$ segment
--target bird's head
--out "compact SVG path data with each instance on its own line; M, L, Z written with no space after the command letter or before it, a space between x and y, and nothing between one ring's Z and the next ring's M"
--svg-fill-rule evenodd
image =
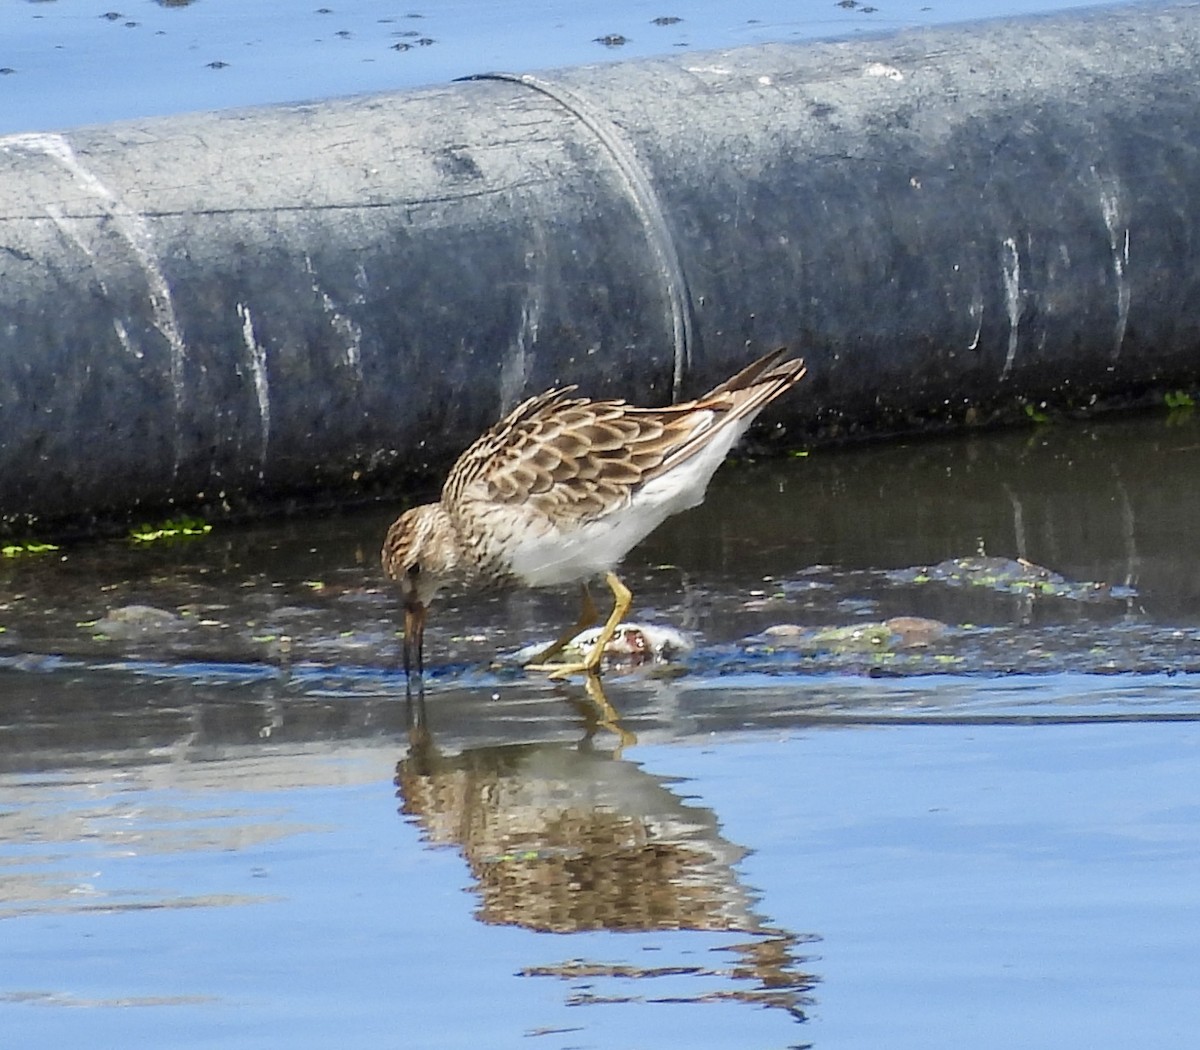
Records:
M428 504L408 510L396 520L388 530L382 550L382 563L385 574L399 586L405 614L404 658L406 671L411 671L415 663L418 672L423 671L423 637L427 607L439 590L452 580L458 568L459 559L453 526L440 504Z

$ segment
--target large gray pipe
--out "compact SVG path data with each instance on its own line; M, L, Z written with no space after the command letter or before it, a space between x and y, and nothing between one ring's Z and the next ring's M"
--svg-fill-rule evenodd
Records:
M923 31L848 43L764 46L523 77L491 76L429 90L0 138L0 513L7 520L117 517L174 503L264 506L295 496L352 492L441 465L523 393L560 383L652 402L699 391L756 353L786 342L808 357L812 380L783 406L798 433L824 428L867 432L984 418L1027 397L1079 404L1195 382L1200 361L1200 10L1195 5L1134 7Z

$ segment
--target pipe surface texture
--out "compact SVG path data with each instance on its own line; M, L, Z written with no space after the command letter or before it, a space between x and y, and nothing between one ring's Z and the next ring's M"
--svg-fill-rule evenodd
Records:
M1143 6L943 28L838 43L763 46L526 76L492 75L429 90L0 137L0 513L6 521L119 518L172 504L266 509L290 499L378 491L444 465L522 395L559 383L656 404L699 392L763 350L787 343L809 360L810 381L774 413L792 433L878 433L989 418L1030 398L1082 405L1195 381L1200 322L1200 7Z

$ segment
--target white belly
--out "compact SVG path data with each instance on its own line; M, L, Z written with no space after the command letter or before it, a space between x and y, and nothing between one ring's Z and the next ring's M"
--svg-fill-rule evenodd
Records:
M712 475L744 431L745 426L735 426L715 436L715 440L692 457L669 472L650 481L635 493L628 503L595 520L566 528L551 528L518 544L511 554L512 572L530 587L561 585L604 573L614 568L626 554L669 516L701 503Z

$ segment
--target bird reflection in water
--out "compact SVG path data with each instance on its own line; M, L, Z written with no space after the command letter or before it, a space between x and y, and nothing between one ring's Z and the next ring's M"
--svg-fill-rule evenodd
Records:
M747 934L739 943L720 945L735 956L730 966L644 966L573 959L556 965L526 967L521 974L579 981L600 978L703 978L704 990L681 996L675 983L670 994L604 996L576 989L570 1003L649 1001L691 1002L733 1000L781 1008L801 1021L816 977L802 969L801 945L813 940L770 925L755 909L755 897L740 881L735 867L747 851L722 837L713 811L686 803L670 790L667 780L594 745L597 723L578 744L542 743L482 747L447 755L438 749L422 717L411 725L409 753L398 763L395 781L402 815L416 820L429 844L456 846L468 863L480 902L476 917L485 923L549 932L682 930Z

